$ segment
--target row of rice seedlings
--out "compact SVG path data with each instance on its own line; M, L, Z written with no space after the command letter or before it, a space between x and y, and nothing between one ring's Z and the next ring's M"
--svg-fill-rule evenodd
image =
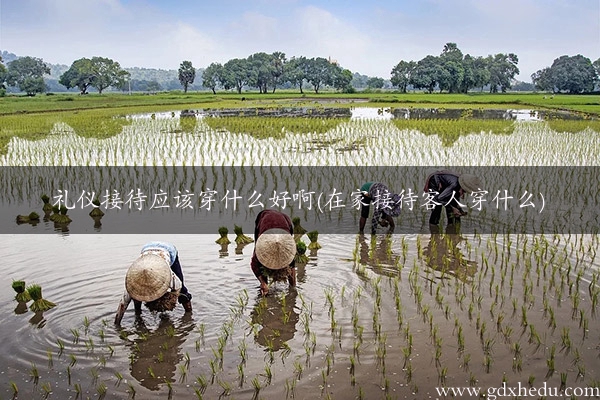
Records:
M169 133L177 123L170 120L135 120L122 128L123 133L103 140L82 138L64 124L58 125L48 138L35 142L15 138L11 140L9 153L0 158L0 165L139 165L143 166L162 165L353 165L362 165L365 158L373 159L373 165L440 165L455 164L466 151L470 156L469 165L597 165L600 161L589 154L600 154L594 131L586 130L575 134L553 132L545 124L516 123L510 139L489 133L483 128L476 129L477 134L470 135L468 140L458 140L449 148L440 147L439 140L411 127L400 129L389 121L359 120L344 122L323 132L316 127L308 129L310 133L286 134L280 138L257 139L251 136L234 134L209 127L206 123L200 120L194 134L185 133L177 134ZM251 122L260 131L262 126L269 123L269 119L259 118ZM457 128L447 127L448 135L453 135ZM397 147L405 150L399 155ZM514 148L521 148L520 152L513 152Z

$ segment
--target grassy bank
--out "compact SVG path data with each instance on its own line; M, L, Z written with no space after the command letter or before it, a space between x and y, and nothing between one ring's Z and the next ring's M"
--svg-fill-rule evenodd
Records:
M143 111L150 112L169 110L175 108L207 108L305 106L323 106L350 107L361 106L396 107L446 107L467 108L471 107L486 108L538 108L575 111L600 117L600 96L586 95L557 95L553 96L539 93L517 93L494 94L483 93L461 94L436 94L413 93L402 94L393 92L344 94L327 92L319 94L308 92L301 94L296 91L281 91L273 94L262 94L251 92L239 94L235 93L217 93L197 92L184 94L180 92L160 93L151 95L136 93L130 95L118 93L80 95L71 93L47 95L39 95L34 97L20 96L8 96L0 99L0 115L60 111L69 111L93 109L121 109L125 112Z

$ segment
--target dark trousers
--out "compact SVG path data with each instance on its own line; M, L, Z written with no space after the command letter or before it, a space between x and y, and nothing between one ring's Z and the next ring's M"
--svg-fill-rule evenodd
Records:
M441 217L442 209L445 208L446 210L446 214L448 222L448 225L451 225L460 223L460 217L455 216L450 205L436 205L431 214L429 220L429 224L434 225L438 225L440 221Z
M174 274L178 277L182 284L182 287L180 292L179 303L190 301L192 297L188 290L184 284L184 280L181 266L179 261L178 254L170 268Z

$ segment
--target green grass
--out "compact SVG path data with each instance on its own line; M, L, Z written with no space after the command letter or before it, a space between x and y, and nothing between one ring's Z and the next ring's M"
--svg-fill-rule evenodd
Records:
M316 94L307 91L303 94L295 91L281 91L271 94L260 94L256 92L245 92L241 94L225 92L214 95L208 92L172 92L150 95L137 93L130 95L121 93L95 94L82 95L70 93L29 97L21 95L10 95L0 99L0 115L60 111L69 111L97 108L105 109L128 108L130 112L154 112L170 110L176 105L180 108L203 108L272 107L297 105L306 106L315 105L343 107L368 106L392 106L455 107L476 106L482 108L539 108L576 111L600 116L600 95L549 95L541 93L510 93L498 94L480 93L456 94L436 93L432 94L420 93L408 93L404 94L392 92L344 94L332 92Z

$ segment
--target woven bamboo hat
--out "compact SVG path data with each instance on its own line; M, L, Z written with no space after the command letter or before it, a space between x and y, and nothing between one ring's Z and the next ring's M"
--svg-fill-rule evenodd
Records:
M294 259L296 252L296 244L290 232L283 229L274 228L267 230L262 234L258 238L255 245L255 250L258 260L267 268L275 270L282 269L288 266Z
M156 300L165 294L171 285L171 272L170 267L166 261L160 256L153 254L143 254L133 262L127 272L125 282L126 289L130 296L135 300L147 302Z
M467 194L471 194L480 190L482 185L478 177L474 175L470 174L463 174L459 176L459 183L461 187L465 192Z

